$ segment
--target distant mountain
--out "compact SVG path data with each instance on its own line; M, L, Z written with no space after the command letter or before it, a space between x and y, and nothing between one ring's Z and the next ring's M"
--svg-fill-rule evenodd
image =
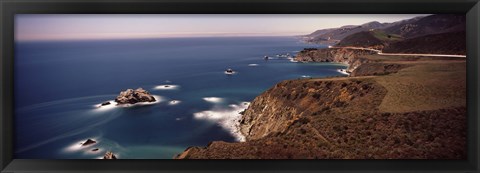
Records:
M388 33L401 35L406 38L412 38L432 34L451 32L464 31L466 26L466 20L465 15L461 14L435 14L437 15L432 15L420 18L415 18L412 20L403 21L403 22L396 25L391 26L384 29L383 30Z
M399 21L391 23L382 23L375 21L370 22L360 25L347 25L337 28L331 28L318 30L310 34L303 36L307 37L306 41L316 43L321 43L334 44L340 42L344 38L348 36L359 32L372 30L377 29L382 29L389 28L394 31L396 27L404 26L402 25L413 23L425 17L423 16L413 18ZM392 32L390 33L397 34Z
M304 36L307 37L313 37L311 38L317 37L332 31L338 28L327 28L329 29L325 29L317 30L314 32L310 34Z
M310 42L328 44L334 44L338 46L369 47L392 53L430 53L453 54L466 54L465 32L466 28L466 19L464 14L435 14L434 15L422 16L390 23L382 23L375 21L359 25L348 25L337 28L333 28L318 30L306 36Z
M377 29L382 28L386 26L389 26L388 23L382 23L375 21L367 23L360 25L348 25L337 28L332 28L320 30L318 30L306 36L311 38L307 41L312 42L320 43L326 41L330 41L337 42L344 38L348 36L359 32L366 31L373 29Z
M336 46L343 46L364 47L375 48L387 53L424 53L447 54L466 54L466 37L465 30L466 24L464 15L450 15L440 14L422 17L418 17L389 24L390 26L384 28L358 32L347 36L340 41ZM379 25L375 25L371 27L379 27Z

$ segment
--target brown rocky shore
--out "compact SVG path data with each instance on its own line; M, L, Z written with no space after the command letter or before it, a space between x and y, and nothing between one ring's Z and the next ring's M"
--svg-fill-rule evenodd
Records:
M232 143L217 141L211 142L207 147L190 147L176 157L178 159L466 159L466 65L465 58L397 56L393 57L385 57L366 50L340 49L309 49L301 52L295 57L300 62L335 62L349 64L350 77L287 80L277 84L254 99L244 113L240 122L240 131L246 138L246 142Z
M147 91L141 88L139 88L135 90L131 89L128 89L125 91L120 92L119 96L116 97L115 102L120 105L121 104L133 104L143 102L155 102L156 100L153 95L152 95Z

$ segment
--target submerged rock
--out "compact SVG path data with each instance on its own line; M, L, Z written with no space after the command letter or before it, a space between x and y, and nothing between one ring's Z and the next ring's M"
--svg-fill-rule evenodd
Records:
M82 142L82 146L84 146L91 145L96 143L97 142L91 139L87 139L83 144Z
M114 152L108 151L107 151L103 158L104 159L117 159L117 157L112 153Z
M133 104L141 102L153 102L157 100L147 91L141 88L139 88L135 90L131 89L128 89L125 91L120 92L120 95L114 100L119 104Z
M95 151L93 152L100 150L97 148L90 150L93 151Z
M109 102L104 102L100 104L102 105L100 106L104 106L112 104Z

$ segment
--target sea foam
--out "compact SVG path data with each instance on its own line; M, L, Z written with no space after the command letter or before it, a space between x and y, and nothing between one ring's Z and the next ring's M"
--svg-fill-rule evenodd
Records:
M104 102L110 102L110 104L108 105L104 105L103 107L101 103L99 104L94 105L94 107L95 107L97 111L105 111L113 109L116 107L116 102L113 100L109 100Z
M156 86L152 89L159 90L175 90L180 88L180 86L178 85L160 85Z
M219 103L223 101L223 98L217 97L205 97L202 99L208 102L215 103Z
M337 72L342 73L340 74L351 75L345 71L347 70L341 69L337 69Z
M246 109L250 103L248 102L242 102L238 104L233 104L229 105L227 108L221 108L217 107L210 110L194 113L194 118L204 120L213 121L217 123L222 127L227 130L235 137L237 141L244 142L245 138L240 132L239 126L240 124L239 122L242 116L240 113Z
M179 100L172 100L170 101L169 101L168 105L176 105L182 102Z
M298 61L293 58L288 58L290 62L292 62L297 63Z

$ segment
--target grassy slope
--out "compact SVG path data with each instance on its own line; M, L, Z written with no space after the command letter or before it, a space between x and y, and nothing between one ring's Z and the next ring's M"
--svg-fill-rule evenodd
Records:
M441 61L437 62L424 62L416 63L413 67L404 69L399 73L394 74L375 79L388 90L388 92L379 108L383 111L392 112L418 111L421 110L431 110L449 107L456 107L466 105L466 76L465 72L466 66L465 61L454 61L452 62Z
M453 54L466 55L466 31L460 32L453 32L437 34L428 35L409 39L402 41L393 43L383 49L383 52L388 53L424 53L449 54ZM417 46L411 46L415 44Z
M371 31L365 31L356 33L348 36L341 40L337 45L338 46L344 46L365 47L371 47L390 44L388 43L392 42L396 42L404 39L399 35L393 34L389 34L381 30L373 30Z

